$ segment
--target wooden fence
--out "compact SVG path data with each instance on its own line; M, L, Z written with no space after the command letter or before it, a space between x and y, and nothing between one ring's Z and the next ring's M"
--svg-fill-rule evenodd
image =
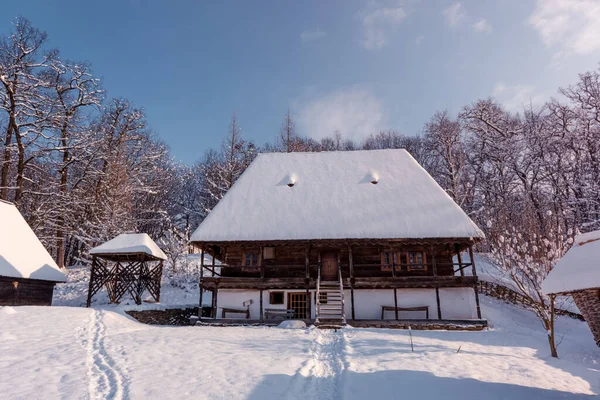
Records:
M482 280L479 280L478 285L478 289L479 293L496 298L505 302L527 308L531 308L532 304L530 299L514 290L503 285ZM567 316L584 321L583 315L558 308L556 310L556 314Z

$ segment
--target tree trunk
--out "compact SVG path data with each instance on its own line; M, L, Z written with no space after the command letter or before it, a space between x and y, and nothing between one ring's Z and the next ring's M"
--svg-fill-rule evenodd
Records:
M555 340L555 331L554 327L555 317L555 296L550 296L550 306L551 310L550 315L550 320L545 324L547 325L548 339L552 357L558 358L557 350Z

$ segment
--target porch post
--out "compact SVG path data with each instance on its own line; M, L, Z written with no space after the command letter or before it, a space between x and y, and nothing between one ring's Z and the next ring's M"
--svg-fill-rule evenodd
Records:
M213 250L211 255L212 273L212 277L215 277L215 249L213 246L212 250Z
M477 315L478 319L481 319L481 312L479 299L478 292L478 282L475 263L474 258L472 247L470 244L469 249L469 256L471 261L472 267L472 273L475 278L475 282L473 287L475 294L476 305Z
M216 284L213 293L213 318L216 319L217 317L218 308L217 304L218 294L218 284Z
M349 269L350 276L349 280L350 284L351 304L351 314L352 320L355 320L354 293L353 285L354 275L354 271L353 258L352 249L351 245L348 245Z
M432 263L433 276L437 276L437 268L435 256L435 253L433 245L431 245L430 248L431 253Z
M436 299L437 305L438 319L440 320L442 319L441 308L439 292L439 288L436 287L435 292L436 290Z
M264 246L260 246L260 249L258 257L258 264L260 268L261 278L264 279L265 277L265 271L263 265L263 256Z
M312 319L312 311L310 291L310 247L311 249L310 243L306 246L305 253L305 277L306 287L307 309L307 315L308 319Z
M202 320L202 309L203 293L202 280L203 282L204 261L204 248L202 248L201 251L201 263L200 270L199 289L200 293L199 294L199 307L198 318Z
M259 318L262 323L263 321L263 289L260 289L260 297L259 301L260 305L260 318Z
M397 294L397 288L394 288L393 290L394 294L394 298L395 314L395 319L398 320L398 311Z

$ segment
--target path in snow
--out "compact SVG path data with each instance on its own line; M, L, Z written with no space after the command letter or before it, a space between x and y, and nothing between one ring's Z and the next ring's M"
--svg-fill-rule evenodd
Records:
M330 330L313 329L313 333L315 337L309 352L309 359L299 368L291 382L289 390L286 391L289 399L342 399L343 397L340 391L340 387L343 374L347 367L345 356L347 349L346 333L343 329L334 331Z
M104 321L104 311L94 310L84 331L88 334L80 338L82 346L87 349L87 361L89 386L88 389L90 399L114 399L119 400L129 398L128 389L128 381L126 376L118 365L108 353L105 346L106 328Z

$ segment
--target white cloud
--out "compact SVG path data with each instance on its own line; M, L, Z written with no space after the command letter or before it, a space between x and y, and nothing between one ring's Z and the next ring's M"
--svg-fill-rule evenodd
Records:
M382 103L369 88L355 86L350 88L319 95L299 104L299 110L297 120L299 129L302 134L318 140L331 135L336 131L340 131L348 139L361 140L385 127L385 118Z
M472 26L475 32L490 33L491 33L492 29L492 25L484 18L481 18L479 21L475 22Z
M424 35L420 35L418 36L417 36L415 41L417 45L421 44L424 39L425 41L425 37Z
M536 8L528 20L529 24L535 28L546 46L557 48L559 53L590 54L600 49L600 1L596 0L537 0Z
M358 14L361 16L364 35L363 39L360 40L360 44L365 48L371 50L382 48L386 44L388 36L393 29L401 23L406 18L407 14L405 10L401 7L380 7Z
M314 28L310 29L306 29L300 34L300 38L302 43L302 45L306 46L308 44L325 36L326 34L324 31L318 28Z
M492 94L508 111L515 112L522 112L524 108L529 107L529 105L538 106L542 105L546 99L542 93L537 92L533 86L527 85L506 85L502 82L497 82L493 90Z
M445 16L447 24L451 27L455 27L459 25L465 18L466 14L464 6L459 2L453 4L447 8L443 11L443 15Z

